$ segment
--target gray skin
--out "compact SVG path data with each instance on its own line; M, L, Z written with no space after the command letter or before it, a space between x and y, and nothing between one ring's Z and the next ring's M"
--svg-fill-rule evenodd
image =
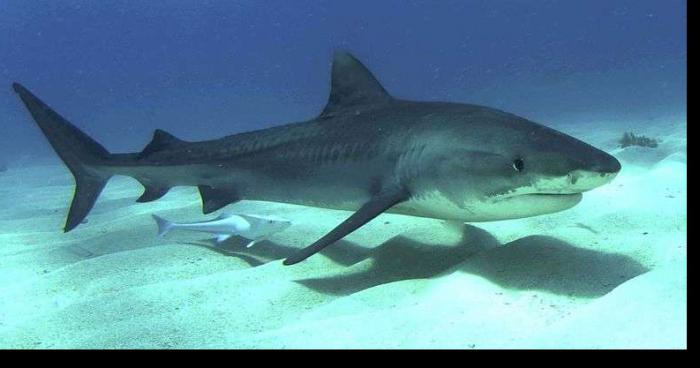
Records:
M287 259L284 264L294 264L321 250L384 212L468 222L502 220L547 214L568 209L580 201L584 192L610 182L620 170L620 163L612 156L575 138L509 113L477 105L434 102L413 102L392 98L360 62L347 53L336 53L333 64L331 95L328 104L320 116L311 120L199 142L182 141L158 129L151 143L140 153L112 154L52 110L22 86L15 83L14 87L34 118L76 179L76 191L66 223L66 232L75 228L88 213L109 178L114 175L126 175L138 179L146 189L138 201L146 202L161 198L172 186L199 186L205 214L242 199L272 201L354 211L353 215L318 241Z

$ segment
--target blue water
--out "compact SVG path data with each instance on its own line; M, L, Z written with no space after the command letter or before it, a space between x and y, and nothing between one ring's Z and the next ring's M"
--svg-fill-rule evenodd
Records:
M49 155L49 149L10 88L11 81L20 81L113 152L140 150L158 126L186 139L199 139L311 118L321 109L327 99L331 53L337 49L349 50L363 60L392 94L404 98L478 103L500 108L553 126L560 122L611 118L638 119L641 124L661 114L686 110L686 2L677 0L585 1L222 1L45 1L3 0L0 4L0 84L0 112L4 134L0 138L0 154L6 158L18 155Z

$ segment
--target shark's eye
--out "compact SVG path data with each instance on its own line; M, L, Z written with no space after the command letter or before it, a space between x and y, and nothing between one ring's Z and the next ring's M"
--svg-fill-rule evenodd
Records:
M512 166L516 171L521 172L524 170L524 162L522 159L518 158L513 161Z

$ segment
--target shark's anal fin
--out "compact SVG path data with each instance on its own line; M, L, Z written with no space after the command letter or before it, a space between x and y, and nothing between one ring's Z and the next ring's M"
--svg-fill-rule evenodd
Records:
M202 209L204 214L208 214L226 206L226 205L240 201L241 199L235 189L229 189L231 188L223 189L215 188L204 185L198 186L202 202Z
M145 189L143 193L136 201L140 203L150 202L158 199L162 197L169 191L170 187L152 186L145 186Z
M366 203L357 211L347 219L323 237L311 245L299 251L286 259L283 263L285 265L292 265L302 261L354 231L379 215L391 207L410 198L410 193L405 188L399 187L383 191L374 196L370 201Z

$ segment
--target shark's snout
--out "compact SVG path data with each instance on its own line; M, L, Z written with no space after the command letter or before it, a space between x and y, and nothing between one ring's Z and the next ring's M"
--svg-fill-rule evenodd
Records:
M590 167L590 171L596 172L602 175L610 175L615 176L621 169L621 165L619 161L615 157L611 155L606 153L602 153L594 162L592 166Z
M591 166L584 171L582 175L589 186L586 190L591 189L611 182L621 170L621 163L613 156L604 152L601 152Z
M610 182L614 179L621 169L621 164L615 157L603 151L596 149L591 149L584 155L579 156L578 160L574 160L571 169L566 176L565 184L561 185L561 189L566 192L584 192L606 184ZM556 180L541 186L555 185Z
M584 160L579 161L569 172L564 175L546 176L541 177L534 181L532 187L522 189L511 194L528 194L532 193L547 194L569 194L582 193L591 190L609 183L615 178L621 169L621 163L614 157L604 152L600 151L594 155L590 155Z
M600 152L594 159L589 161L585 168L580 169L570 172L567 176L566 191L575 192L584 192L604 185L612 181L617 175L621 169L621 164L615 157L604 152Z

